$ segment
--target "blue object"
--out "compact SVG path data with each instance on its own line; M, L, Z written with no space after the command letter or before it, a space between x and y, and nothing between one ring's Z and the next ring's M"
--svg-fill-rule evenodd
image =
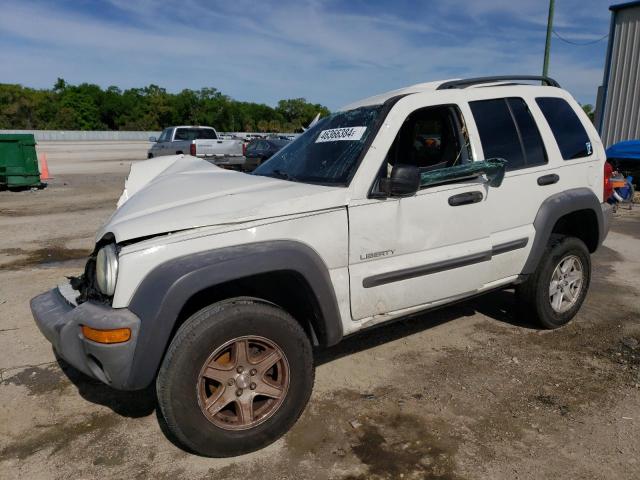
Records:
M630 140L617 143L611 146L606 150L606 154L608 159L617 159L636 160L640 162L640 140Z
M633 192L632 185L633 179L631 176L627 176L625 185L626 186L615 189L623 200L627 201L631 199Z

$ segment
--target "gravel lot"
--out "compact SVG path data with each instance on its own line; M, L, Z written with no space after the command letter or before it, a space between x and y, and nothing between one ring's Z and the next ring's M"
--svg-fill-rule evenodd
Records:
M541 331L517 318L513 291L503 291L360 334L327 351L317 352L317 378L314 394L302 418L284 438L262 451L234 459L210 459L191 455L174 444L157 415L153 390L121 393L85 377L56 360L51 348L32 322L28 299L79 272L93 243L94 232L112 212L132 158L144 158L145 146L122 147L117 154L97 147L55 145L48 159L54 178L44 191L0 192L0 478L197 478L235 479L250 473L258 478L365 479L373 478L440 479L640 478L640 253L640 209L619 211L603 248L594 256L593 281L586 304L572 324L558 331Z

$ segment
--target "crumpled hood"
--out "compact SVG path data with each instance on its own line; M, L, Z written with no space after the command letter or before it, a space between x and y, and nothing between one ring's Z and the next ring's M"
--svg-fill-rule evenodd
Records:
M268 177L256 176L219 168L204 160L193 157L179 155L148 160L133 165L117 209L96 235L96 242L109 232L114 234L117 242L163 233L200 227L238 223L304 213L345 206L347 202L347 189L292 182Z

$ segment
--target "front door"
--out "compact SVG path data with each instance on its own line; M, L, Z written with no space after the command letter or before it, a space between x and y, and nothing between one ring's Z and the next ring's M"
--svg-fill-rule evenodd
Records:
M349 205L349 227L350 231L349 266L352 316L354 320L390 313L443 300L472 294L488 282L491 256L490 230L487 206L488 187L482 178L457 183L426 187L419 190L416 195L406 198L372 198L356 201ZM378 176L387 176L395 163L415 164L423 171L445 168L473 161L462 114L456 105L443 105L419 109L408 115L389 151Z

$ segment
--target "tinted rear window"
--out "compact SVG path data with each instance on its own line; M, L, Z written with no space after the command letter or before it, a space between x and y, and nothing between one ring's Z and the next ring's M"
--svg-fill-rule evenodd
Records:
M175 135L175 140L185 140L208 139L216 139L217 137L214 130L210 129L202 128L178 128Z
M545 148L536 124L525 101L520 98L505 98L470 102L471 109L478 128L485 158L502 158L508 161L507 170L529 167L547 163L547 158Z
M580 120L574 110L564 99L549 97L536 98L537 103L545 117L551 129L560 150L563 159L567 160L589 156L592 152L592 146L589 138Z
M514 122L505 99L495 99L470 102L470 106L479 132L485 159L500 158L507 160L507 169L518 168L526 164L522 148Z

